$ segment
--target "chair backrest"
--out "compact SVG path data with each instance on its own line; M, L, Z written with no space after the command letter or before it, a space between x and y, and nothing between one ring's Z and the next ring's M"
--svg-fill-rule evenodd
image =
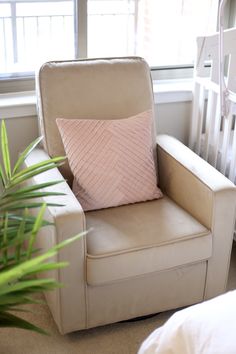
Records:
M44 147L50 156L66 155L63 146L56 123L56 118L79 119L122 119L150 109L154 109L152 85L149 66L142 58L136 57L127 57L125 58L113 58L50 62L46 63L41 67L37 76L37 95L39 123L41 133L44 137ZM69 183L72 181L72 175L68 164L65 164L61 170L64 177L68 179ZM153 124L153 138L155 135L155 128Z

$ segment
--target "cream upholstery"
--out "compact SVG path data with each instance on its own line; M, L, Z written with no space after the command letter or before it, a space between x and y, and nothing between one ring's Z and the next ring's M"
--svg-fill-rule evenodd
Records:
M159 271L166 270L187 264L201 261L210 258L212 251L212 236L210 231L203 226L195 219L167 197L162 198L164 199L143 203L138 203L131 205L91 212L86 213L87 228L93 228L87 237L87 282L91 285L102 285L102 284ZM168 224L165 220L169 220Z
M157 157L160 186L165 195L163 199L84 213L79 203L67 183L56 185L53 189L67 194L59 199L65 206L60 208L48 207L45 216L56 224L42 229L38 240L40 248L45 249L88 228L90 233L61 251L57 257L58 261L67 260L71 263L67 268L55 271L53 275L66 286L47 294L47 301L61 333L66 333L188 305L210 298L224 292L227 279L233 234L236 200L236 188L231 182L182 144L173 138L163 135L155 139L155 129L153 126L153 146L157 152ZM64 154L63 146L54 120L59 117L70 118L116 119L133 115L153 107L152 85L148 65L141 58L105 59L47 63L39 70L37 90L40 126L45 138L43 149L34 150L25 163L29 166L50 156ZM54 170L33 178L32 184L66 177L71 184L72 176L68 165L62 168L61 172Z

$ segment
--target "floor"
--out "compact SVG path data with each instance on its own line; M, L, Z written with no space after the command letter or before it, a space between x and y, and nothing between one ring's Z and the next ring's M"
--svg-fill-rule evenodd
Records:
M31 332L12 328L1 328L0 335L0 354L135 354L143 340L156 328L162 325L170 316L174 311L165 312L144 320L132 322L119 323L88 330L76 332L62 337L59 333L48 309L47 305L38 305L32 308L33 312L26 313L24 316L31 321L45 329L51 334L48 337ZM234 244L231 259L228 285L227 290L236 289L236 244Z

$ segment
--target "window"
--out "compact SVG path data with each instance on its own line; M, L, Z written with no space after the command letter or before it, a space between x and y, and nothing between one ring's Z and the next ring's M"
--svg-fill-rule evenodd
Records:
M43 62L48 60L69 59L77 57L96 57L134 55L143 56L151 66L172 66L189 64L193 63L195 51L195 37L200 34L215 30L219 0L47 0L0 0L0 77L21 75L32 72Z
M0 2L0 72L5 74L16 73L31 72L35 70L35 67L44 61L55 58L60 59L65 58L65 53L68 58L74 58L74 27L73 0L53 1L25 1L12 0Z

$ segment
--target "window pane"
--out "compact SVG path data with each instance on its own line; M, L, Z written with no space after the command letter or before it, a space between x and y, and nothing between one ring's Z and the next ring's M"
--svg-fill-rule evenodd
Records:
M25 72L34 71L39 65L48 60L69 59L74 58L74 27L73 0L55 1L45 2L36 1L28 2L21 2L13 1L3 5L8 6L8 14L4 16L0 7L0 24L1 28L0 35L0 74L5 74L17 72Z
M119 0L88 0L88 57L113 56L132 55L135 51L135 1Z
M10 9L10 5L5 3L1 4L0 5L0 11L1 17L9 17L11 12Z
M153 66L184 64L188 64L193 62L195 51L195 39L197 35L204 34L215 31L217 18L218 0L88 0L88 56L92 57L101 56L130 55L138 55L142 56Z

